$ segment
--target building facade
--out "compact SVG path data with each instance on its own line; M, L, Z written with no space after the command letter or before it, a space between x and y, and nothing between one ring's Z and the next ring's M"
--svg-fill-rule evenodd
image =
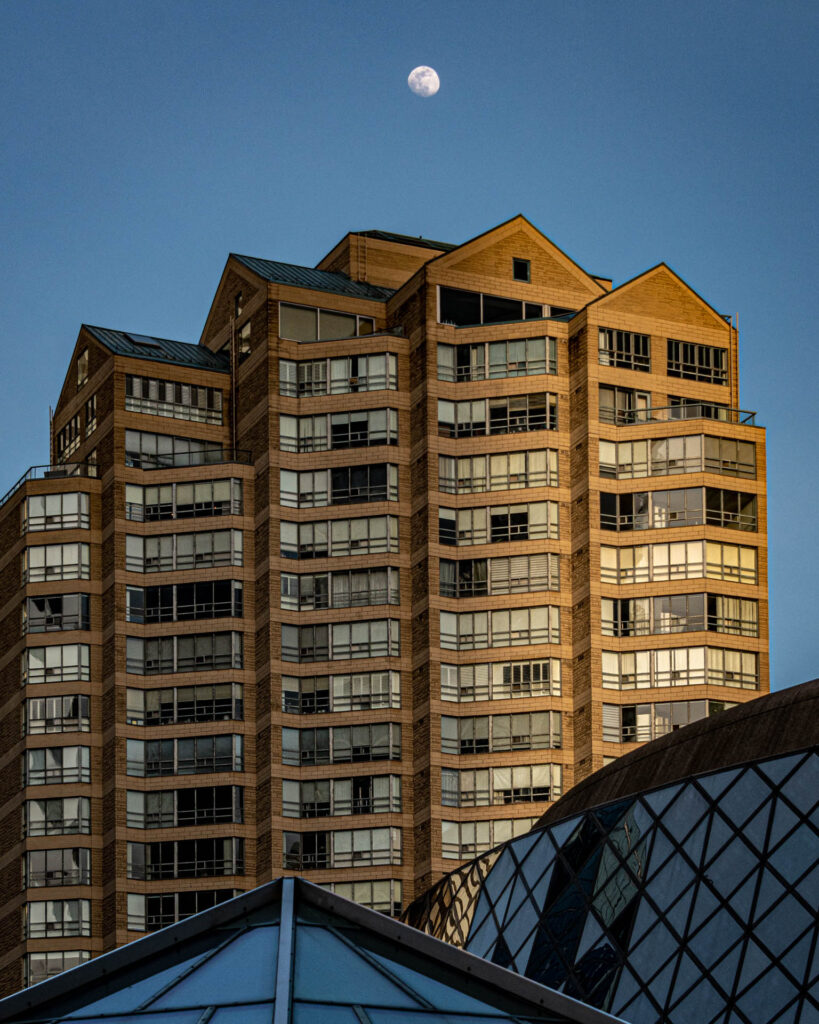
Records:
M567 789L636 744L768 690L765 434L739 406L737 333L732 325L663 264L619 287L582 269L521 216L459 246L373 231L347 235L314 269L235 255L227 262L198 346L84 325L53 417L50 466L29 470L0 503L0 726L2 737L0 976L6 993L280 875L301 874L382 912L395 913L458 863L524 832Z

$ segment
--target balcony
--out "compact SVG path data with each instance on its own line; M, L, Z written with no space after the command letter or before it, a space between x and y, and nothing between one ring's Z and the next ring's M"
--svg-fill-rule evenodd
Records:
M31 466L0 499L0 508L26 483L35 480L53 480L77 477L96 478L98 466L93 463L65 463Z
M617 426L626 426L659 422L671 422L696 419L704 419L741 425L756 426L755 419L756 413L751 411L736 409L714 403L703 402L682 405L652 408L619 409L605 408L600 410L599 416L600 422L611 423Z

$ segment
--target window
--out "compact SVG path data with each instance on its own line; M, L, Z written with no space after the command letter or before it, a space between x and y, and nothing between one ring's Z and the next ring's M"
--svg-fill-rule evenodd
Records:
M241 316L244 306L243 291L236 292L234 299L234 317L237 318Z
M97 396L95 394L85 402L85 437L87 438L95 431L97 424Z
M129 776L146 777L221 772L239 772L244 771L243 736L238 734L222 734L214 736L200 736L151 740L127 739L127 772Z
M461 755L480 753L492 753L514 750L559 749L562 745L561 712L549 711L504 715L494 715L456 718L449 716L441 716L441 753Z
M605 530L626 531L703 524L703 488L690 488L624 494L600 493L600 526Z
M206 890L190 890L182 892L151 894L146 895L129 893L127 899L127 926L129 931L155 931L199 913L240 894L243 890L229 889L210 889Z
M511 339L488 343L473 343L457 345L437 344L438 380L461 382L522 376L557 373L557 339L553 337Z
M513 258L512 262L513 266L513 280L529 282L531 280L530 275L530 260L519 258Z
M462 665L441 664L440 675L441 699L447 701L464 702L521 697L554 696L561 696L561 664L558 658L525 661Z
M251 354L251 338L252 330L251 321L249 320L239 328L237 339L238 343L238 362L240 363Z
M558 485L558 454L556 450L545 449L534 451L511 452L461 457L439 455L439 476L438 487L441 492L457 494Z
M372 723L364 725L301 729L282 728L282 763L290 765L310 765L385 760L401 760L401 725L393 723Z
M23 884L25 888L73 885L89 885L91 881L91 849L75 847L28 851L23 858Z
M358 673L343 675L300 677L282 676L282 711L286 713L305 714L339 711L385 708L401 708L400 673L391 671Z
M182 672L221 670L243 668L243 634L233 631L147 638L130 636L126 638L126 671L137 675L149 675Z
M81 413L76 413L56 435L56 461L60 463L64 462L77 451L82 441L81 422Z
M728 475L750 477L755 477L755 444L726 438L693 435L689 436L619 442L599 441L599 476L624 479L654 475L666 475L695 472L714 472Z
M129 725L149 726L214 721L243 721L243 686L238 683L218 683L206 685L175 687L147 690L128 688L126 692L127 708L127 721Z
M399 570L392 567L375 568L314 574L301 574L281 573L281 609L310 610L329 608L341 608L385 604L400 604L400 589Z
M530 817L502 820L464 822L442 821L442 858L464 860L485 852L502 843L528 832L537 821L539 817Z
M279 415L280 450L305 452L398 444L398 414L396 409L387 408L304 416Z
M234 478L152 486L126 485L126 501L125 508L126 518L131 521L146 522L221 515L239 515L243 514L242 481Z
M707 630L749 636L758 636L758 603L754 600L699 593L667 595L650 598L601 599L601 630L605 636L637 636L652 633L669 633Z
M233 460L225 458L225 454L219 442L151 433L142 431L126 430L125 445L125 462L126 466L144 469L155 469L213 464Z
M307 818L361 814L401 812L401 777L397 775L369 776L364 775L351 778L341 778L300 781L282 780L282 813L284 817Z
M26 836L36 836L78 834L89 834L91 829L90 800L86 797L58 797L49 799L27 800L24 805L24 827Z
M706 570L705 575L710 578L721 579L743 583L756 584L758 580L757 569L757 549L752 547L734 545L708 541L705 546L706 550Z
M21 508L22 514L21 532L66 529L88 529L90 524L89 511L89 495L84 492L64 492L60 493L32 495L27 497Z
M650 393L629 388L615 387L601 384L598 389L599 403L599 421L620 425L647 422L651 419L651 397Z
M470 326L485 323L500 323L542 318L549 313L541 304L528 302L459 289L439 286L439 322L459 326Z
M279 302L279 338L305 342L320 340L341 339L370 335L375 332L375 323L372 317L301 306Z
M89 376L89 351L87 347L78 354L76 366L76 381L77 389L81 388L87 381Z
M368 391L397 389L397 355L393 353L376 353L301 361L279 360L279 393L290 397L363 392Z
M85 680L90 679L90 646L85 644L70 644L41 647L34 647L24 650L21 656L21 684Z
M439 592L444 597L467 597L560 589L559 556L554 554L516 556L486 559L439 560L440 573Z
M559 798L562 793L562 766L557 764L536 764L461 770L441 768L441 802L444 806L465 807L486 806L551 801Z
M602 679L604 688L626 689L697 685L708 683L758 690L759 682L758 654L752 652L736 651L710 647L685 647L625 652L602 651Z
M144 829L179 827L190 827L229 823L242 824L244 819L243 797L245 792L241 786L214 786L170 790L134 791L128 790L126 794L127 808L126 827Z
M557 396L552 393L540 393L457 402L438 399L438 432L440 436L453 437L462 437L557 429Z
M712 716L737 705L729 702L708 700L698 700L632 705L602 705L603 742L627 743L632 742L646 742L676 730L688 724Z
M344 466L327 470L301 471L280 470L280 504L287 507L305 508L331 505L398 500L398 467L392 464L375 463L358 466Z
M25 985L30 986L61 973L89 960L92 954L87 950L69 951L56 951L24 954L24 971Z
M213 568L228 565L242 566L243 562L243 534L239 529L162 535L136 536L126 535L126 569L133 572L149 573L185 569Z
M65 783L87 783L91 781L90 762L90 746L66 746L62 747L36 748L27 750L23 755L23 784L29 786Z
M244 838L228 837L215 839L209 838L186 840L127 844L127 878L152 881L162 879L244 875Z
M23 573L23 583L43 582L52 580L85 579L90 578L90 546L85 543L44 545L28 547L24 552Z
M646 372L650 372L650 336L611 329L599 328L599 364Z
M309 833L283 832L284 853L283 864L284 869L307 870L328 867L350 867L386 864L400 865L402 857L401 832L399 828L383 828Z
M500 609L490 612L440 612L440 645L442 649L468 650L485 648L560 642L560 608L552 606L541 606L533 608Z
M667 339L668 355L667 372L669 376L723 385L728 385L727 370L727 349Z
M461 546L490 543L502 543L522 540L559 539L559 506L557 502L541 502L528 504L492 506L485 508L450 509L439 507L439 543L448 545Z
M125 410L138 413L205 423L222 424L223 395L221 389L217 388L126 374Z
M602 582L629 583L705 577L748 583L756 583L756 548L702 541L691 541L618 548L602 545L600 552Z
M755 495L712 488L705 488L705 516L707 524L748 531L757 531L757 500Z
M24 734L35 735L47 733L74 732L90 732L90 697L85 695L61 695L52 697L39 697L26 700L24 707Z
M87 898L73 900L53 900L32 902L25 904L25 919L24 934L27 939L48 938L59 938L91 935L91 902Z
M703 418L717 420L725 422L729 421L731 411L727 404L710 402L677 396L668 396L669 406L668 411L670 419L692 419ZM748 422L753 423L754 414L741 414L740 422Z
M310 662L330 660L347 660L355 658L400 657L400 621L391 619L382 619L306 626L282 624L282 660L294 662Z
M86 630L90 628L89 601L89 594L55 594L27 598L22 609L22 634L69 630Z
M353 519L342 519L304 523L280 522L280 553L282 557L298 559L307 558L347 556L353 554L397 553L399 549L398 530L398 518L394 516L379 516Z
M215 580L146 587L126 587L126 620L130 622L145 623L209 619L221 617L241 617L243 613L243 583L236 580Z
M369 908L394 917L400 917L402 910L402 880L388 879L371 881L333 882L321 883L321 887Z

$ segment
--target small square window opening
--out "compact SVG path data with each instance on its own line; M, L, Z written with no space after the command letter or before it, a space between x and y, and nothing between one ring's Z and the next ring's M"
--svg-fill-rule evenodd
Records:
M513 276L514 280L530 282L530 261L522 258L513 258Z

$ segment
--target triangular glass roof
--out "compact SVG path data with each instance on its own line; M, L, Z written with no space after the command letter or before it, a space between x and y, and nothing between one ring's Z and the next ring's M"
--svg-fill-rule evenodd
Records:
M10 1024L101 1024L387 1024L510 1024L515 1021L558 1024L612 1024L615 1018L343 899L299 879L283 879L271 883L0 1001L0 1019Z

